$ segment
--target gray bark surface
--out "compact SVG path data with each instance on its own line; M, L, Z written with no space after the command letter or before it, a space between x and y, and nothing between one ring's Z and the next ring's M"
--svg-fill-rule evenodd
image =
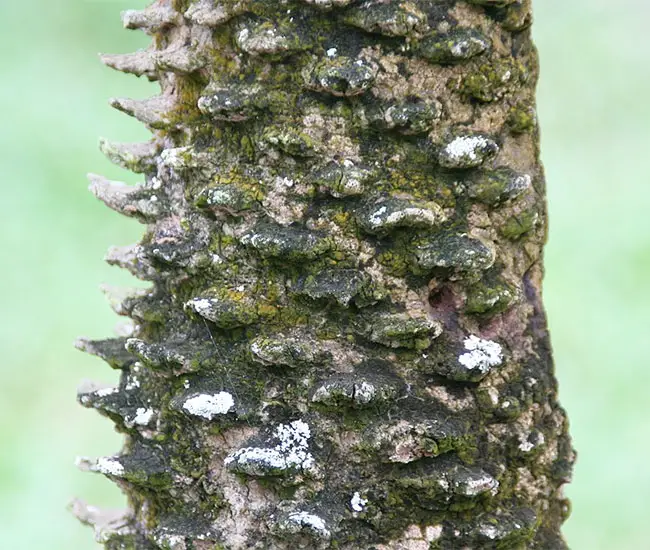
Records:
M534 96L539 62L530 38L531 8L529 0L286 0L159 0L145 10L124 12L124 25L151 34L151 48L136 53L102 56L107 66L160 82L160 95L146 100L114 99L110 104L148 125L153 139L145 144L101 143L102 151L117 164L144 175L137 188L91 175L91 191L111 208L146 224L141 243L108 251L107 260L152 283L148 290L105 289L116 312L134 320L129 333L110 340L80 340L78 346L122 372L118 388L81 387L79 401L109 417L125 435L125 449L113 457L79 459L80 466L115 480L128 497L128 511L105 513L76 502L75 511L109 550L371 549L380 550L567 548L559 531L570 509L561 489L569 480L574 457L564 412L557 402L552 357L541 298L542 249L546 236L545 182L540 160Z

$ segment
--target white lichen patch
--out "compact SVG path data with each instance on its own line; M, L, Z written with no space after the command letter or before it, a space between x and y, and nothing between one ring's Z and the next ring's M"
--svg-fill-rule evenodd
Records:
M458 59L466 59L469 57L473 57L473 52L483 52L487 47L487 43L482 39L476 36L468 35L467 38L454 42L449 50L452 55L453 56Z
M163 164L173 169L179 170L188 167L188 159L192 157L193 149L190 145L183 147L163 149L160 154L160 158Z
M184 411L191 415L196 416L210 420L217 416L226 414L234 408L234 400L232 394L222 391L215 394L199 394L188 399L184 402L182 407Z
M213 300L206 298L194 298L186 303L185 305L199 315L206 318L210 318L214 314L215 308L215 304Z
M442 165L449 168L468 168L480 166L489 156L497 152L498 148L497 144L492 140L482 135L463 135L454 138L441 149L439 156L439 160Z
M409 207L402 210L393 212L386 217L386 223L390 226L396 226L406 222L416 223L414 222L424 223L428 225L435 225L439 220L439 214L429 209L414 207Z
M378 392L376 387L368 382L363 381L358 384L355 384L354 390L354 401L360 404L367 404L371 402L376 396Z
M478 530L480 534L487 538L491 540L496 540L499 535L499 529L492 525L486 524L482 524Z
M252 475L266 475L277 471L300 470L308 470L314 467L315 461L309 450L309 441L311 434L309 426L300 419L289 424L282 424L277 427L273 434L278 443L273 447L247 447L234 452L227 456L224 461L225 465L233 469Z
M327 403L334 404L340 398L350 401L358 405L367 405L376 399L380 399L387 396L390 391L384 392L369 382L362 380L363 381L348 384L335 382L329 383L325 383L317 388L312 397L312 402L319 403Z
M320 538L327 539L331 538L331 532L323 518L305 511L300 511L289 514L280 524L280 529L289 532L296 533L305 530Z
M330 400L335 394L342 394L341 389L336 386L332 387L326 384L324 384L315 390L312 396L312 402L317 403L326 402Z
M301 420L297 420L288 425L283 424L279 425L274 434L276 438L278 438L280 442L276 448L284 453L288 454L289 461L297 463L313 462L313 459L308 452L308 443L311 436L311 432L308 424Z
M474 497L488 492L494 495L498 492L499 482L494 478L488 474L484 474L463 480L461 491L463 495L470 497Z
M527 190L532 188L532 177L528 174L520 174L514 178L508 186L507 190L511 198L517 197Z
M499 402L499 397L500 395L498 389L492 386L491 386L487 388L487 394L493 406L497 406Z
M363 168L356 166L350 159L346 159L342 162L343 170L341 179L335 189L330 190L333 196L340 198L341 197L358 195L363 193L364 189L364 181L369 177L369 171Z
M124 466L117 460L113 458L103 457L98 459L92 469L97 472L107 475L117 476L118 477L123 476L125 472Z
M181 535L162 532L163 533L156 533L154 536L154 540L156 544L162 548L168 548L171 550L187 550L187 546L185 541L185 537Z
M131 418L127 419L127 423L131 425L146 426L150 423L154 415L154 410L149 408L140 407L136 410L136 414Z
M372 213L368 220L370 225L374 227L378 227L382 225L383 220L383 216L387 211L386 206L382 206L376 211Z
M223 461L225 465L237 464L243 467L248 473L263 475L268 470L282 470L292 467L289 461L282 453L275 449L262 448L256 447L249 447L241 449L230 455Z
M437 525L433 526L427 526L424 528L425 540L429 542L432 542L438 539L442 534L443 529L441 525Z
M350 4L352 0L304 0L306 3L315 5L315 6L324 8L337 7L342 7Z
M465 52L470 49L469 48L471 44L470 40L461 40L454 43L451 48L450 51L453 56L461 59L465 56Z
M355 512L363 512L368 502L368 500L361 497L360 493L357 490L353 495L350 501L350 505L351 509Z
M366 231L375 232L382 230L386 230L397 227L428 227L436 225L445 219L442 209L434 203L420 204L408 202L404 200L394 199L389 199L389 202L383 204L373 212L362 218L363 226Z
M81 404L87 405L99 398L107 397L118 393L118 388L112 387L103 387L103 385L90 381L84 381L79 387L77 391L78 397Z
M118 388L110 387L112 388L105 388L98 390L94 392L95 397L106 397L118 393Z
M480 136L462 136L453 140L445 147L445 151L452 159L457 160L468 158L471 160L478 160L477 151L479 150L487 145L487 140Z
M536 432L533 436L529 435L520 434L519 437L520 442L518 446L519 450L524 453L528 453L537 448L541 446L545 443L545 439L544 435L540 432ZM532 442L532 439L537 440Z
M485 340L471 334L464 342L464 346L467 352L462 354L458 357L458 362L463 366L469 370L477 370L484 374L488 373L492 367L502 364L503 360L502 347L497 343L489 340Z
M211 206L216 205L225 205L229 204L232 199L231 192L225 189L213 188L215 189L211 189L209 194L207 197L207 204Z
M273 338L265 337L256 338L251 344L250 349L254 360L265 365L282 365L287 367L294 368L301 364L313 362L321 353L321 344L316 342L306 333L297 332L290 335L283 334Z
M240 30L235 39L238 46L244 51L252 55L263 54L274 54L289 50L291 45L287 37L282 34L275 28L260 28L252 30L248 28L244 28Z
M139 379L134 375L136 374L128 374L126 379L125 390L129 391L140 387L140 383Z

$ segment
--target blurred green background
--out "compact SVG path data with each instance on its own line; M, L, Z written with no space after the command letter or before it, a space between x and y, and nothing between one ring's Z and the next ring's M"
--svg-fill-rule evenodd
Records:
M146 36L121 29L120 10L145 7L146 0L0 0L1 101L0 148L0 244L3 253L0 292L0 349L2 353L0 401L0 547L9 549L88 550L95 548L90 530L79 526L64 508L74 494L99 505L120 505L120 493L104 478L78 472L73 465L74 456L113 454L121 445L108 420L75 404L75 388L83 377L113 382L115 375L102 363L71 348L77 335L108 336L117 320L97 288L100 282L125 283L127 276L101 262L108 245L134 243L143 228L112 213L86 192L85 172L92 171L135 183L137 178L110 165L96 149L98 135L122 142L147 138L142 126L106 106L110 96L144 97L153 92L153 85L103 68L94 53L132 51L147 44ZM570 415L574 440L580 454L573 484L567 489L575 508L565 530L571 549L650 549L647 525L650 489L650 422L647 392L650 381L648 322L650 307L650 185L648 179L650 108L650 35L646 29L650 6L645 0L537 0L535 33L543 64L538 105L543 132L543 157L548 175L551 224L545 295L553 336L562 400Z

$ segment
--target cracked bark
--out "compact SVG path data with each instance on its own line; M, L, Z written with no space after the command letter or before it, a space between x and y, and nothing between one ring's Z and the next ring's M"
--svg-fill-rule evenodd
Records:
M541 299L542 249L546 234L545 184L540 159L534 92L538 72L537 55L530 38L531 8L529 0L294 0L159 0L143 11L123 13L124 26L147 31L153 42L147 51L101 57L109 67L160 82L161 95L147 100L113 99L111 105L145 123L153 132L151 143L139 144L100 142L110 161L143 175L144 183L133 188L92 174L91 191L111 208L147 225L140 244L110 250L106 260L152 283L147 290L104 288L116 312L133 320L127 334L104 340L80 339L78 346L122 372L118 388L80 387L79 401L109 417L126 436L123 451L112 457L78 459L80 466L112 478L128 496L129 509L105 514L78 501L74 510L108 549L351 549L566 548L559 530L569 511L561 487L568 482L574 457L562 408L558 405L551 352Z

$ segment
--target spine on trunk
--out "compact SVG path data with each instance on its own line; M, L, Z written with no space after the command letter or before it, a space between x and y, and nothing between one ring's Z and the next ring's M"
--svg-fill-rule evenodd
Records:
M146 225L141 243L110 249L106 260L151 283L149 289L105 289L116 312L133 320L121 337L79 341L78 346L122 372L118 388L81 387L79 401L109 417L125 435L125 447L113 457L79 459L80 466L113 479L128 496L128 511L105 514L78 501L74 508L109 550L307 549L381 550L566 548L559 530L569 510L561 488L569 479L573 457L564 411L559 407L541 293L541 255L546 233L545 183L539 157L534 93L539 64L530 36L531 0L159 0L145 10L124 12L124 25L152 35L151 47L135 53L102 56L107 66L160 82L160 95L145 100L113 99L110 104L148 125L154 137L147 144L101 142L102 151L115 163L143 175L143 184L134 187L91 175L91 191L109 207Z

